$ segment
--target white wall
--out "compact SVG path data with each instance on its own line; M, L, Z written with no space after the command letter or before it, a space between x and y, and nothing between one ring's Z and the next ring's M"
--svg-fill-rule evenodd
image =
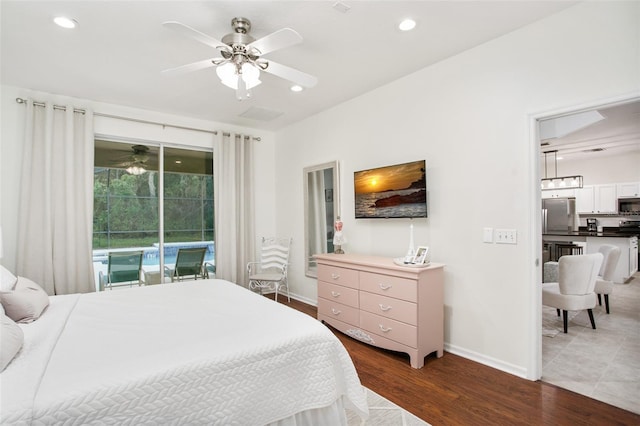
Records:
M408 246L409 220L354 220L353 171L420 159L427 161L428 219L414 220L416 245L430 245L433 261L446 263L445 304L445 343L448 350L515 374L535 379L539 368L540 337L533 324L540 319L539 269L534 264L539 252L539 152L532 122L557 110L640 93L639 36L640 3L582 3L561 13L439 63L277 132L277 230L280 235L293 235L295 248L290 283L295 294L316 301L316 281L304 276L302 168L306 166L338 159L342 169L342 217L348 242L346 252L376 254L389 257L403 256ZM518 245L485 244L481 241L483 227L517 229Z
M630 182L636 182L640 181L640 153L635 152L625 154L578 160L571 161L567 160L558 160L558 176L568 176L576 174L583 175L584 181L584 185L591 185ZM541 173L544 174L544 169L542 166ZM638 144L640 147L640 140Z
M273 196L275 192L275 140L274 133L265 131L228 125L223 123L193 119L127 107L31 91L27 89L5 86L1 86L1 112L0 120L2 127L0 149L0 223L2 227L4 242L4 255L0 263L15 272L15 252L17 236L19 189L19 182L21 174L23 133L25 106L15 102L16 97L31 98L37 101L50 101L60 105L71 104L79 108L91 108L94 112L173 125L228 132L228 131L241 132L262 138L255 145L256 151L255 186L258 211L256 218L256 235L271 235L275 233L275 210ZM187 130L96 116L94 122L94 132L102 136L113 137L125 140L139 140L208 148L213 148L214 136L210 133Z

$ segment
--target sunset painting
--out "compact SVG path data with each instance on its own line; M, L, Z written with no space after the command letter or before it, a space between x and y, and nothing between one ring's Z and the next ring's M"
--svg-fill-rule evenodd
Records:
M355 203L355 218L427 217L425 160L354 172Z

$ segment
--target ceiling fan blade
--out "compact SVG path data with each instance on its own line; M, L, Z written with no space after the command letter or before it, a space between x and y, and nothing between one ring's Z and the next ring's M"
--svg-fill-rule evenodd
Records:
M164 26L207 45L211 47L216 48L220 46L228 47L226 44L210 36L192 28L181 23L176 21L168 21L163 23L163 27Z
M268 65L264 71L272 74L284 79L289 80L304 87L309 88L314 87L317 83L317 78L311 75L295 69L272 61L268 61Z
M174 68L166 69L161 72L165 75L178 75L211 67L215 66L214 61L225 61L221 58L212 58L184 65Z
M294 30L289 28L284 28L259 39L249 44L247 47L257 49L260 53L262 55L287 47L300 43L303 39L301 35Z

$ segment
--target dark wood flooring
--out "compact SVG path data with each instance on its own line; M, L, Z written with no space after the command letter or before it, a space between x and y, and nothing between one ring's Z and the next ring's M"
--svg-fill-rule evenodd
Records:
M446 352L442 358L436 358L434 353L427 357L424 368L417 370L410 367L408 355L372 347L333 330L350 354L363 385L435 426L444 425L640 425L640 415L635 414L546 383L530 381ZM316 318L316 307L294 300L289 303L280 295L279 302Z

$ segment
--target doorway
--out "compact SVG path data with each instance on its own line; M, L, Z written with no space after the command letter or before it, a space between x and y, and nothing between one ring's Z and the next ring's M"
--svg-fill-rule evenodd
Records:
M640 404L635 396L635 385L640 379L640 369L637 363L637 331L640 327L640 310L636 304L640 294L640 275L637 271L628 284L616 283L611 299L611 313L607 314L603 305L593 309L597 330L592 329L586 311L570 313L568 334L563 334L562 319L557 317L555 308L541 307L541 380L640 414ZM640 161L640 98L619 100L547 116L537 120L537 136L540 177L549 182L554 177L580 176L584 179L582 188L541 188L539 198L575 198L579 206L584 191L601 186L615 189L619 183L640 182L637 165ZM622 221L630 218L618 216L614 211L599 212L597 208L589 212L584 204L576 208L577 230L587 231L587 219L594 219L600 228L614 228ZM545 167L544 152L552 152L558 160L551 169ZM540 248L544 254L544 243L540 242ZM586 201L595 203L595 199Z

